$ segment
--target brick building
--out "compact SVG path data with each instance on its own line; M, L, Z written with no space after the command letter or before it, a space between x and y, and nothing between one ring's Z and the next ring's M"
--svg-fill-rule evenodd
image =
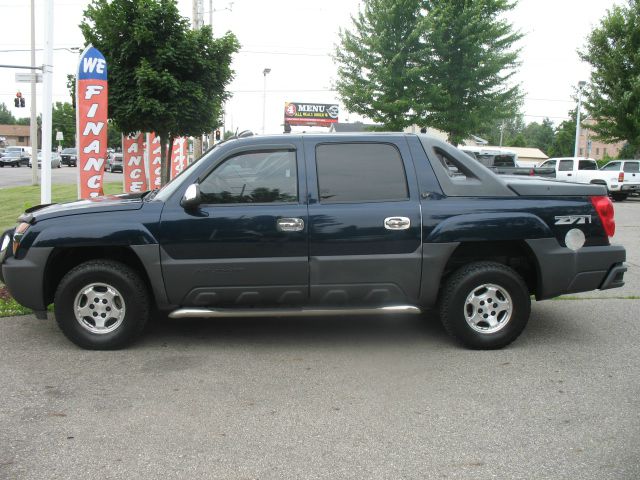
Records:
M7 146L30 146L30 125L0 125L0 146L6 147Z
M624 146L626 142L606 143L595 139L596 134L588 127L595 122L592 120L588 119L582 123L582 127L580 133L578 145L578 156L581 156L601 160L607 158L617 158L620 151Z

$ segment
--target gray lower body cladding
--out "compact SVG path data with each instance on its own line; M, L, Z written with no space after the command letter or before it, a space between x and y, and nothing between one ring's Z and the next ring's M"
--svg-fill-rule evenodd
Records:
M43 290L44 288L44 272L48 259L53 247L33 247L28 250L27 254L23 259L17 260L13 257L7 258L0 268L2 268L2 276L12 297L20 304L28 308L35 310L45 310Z
M538 300L547 299L563 294L582 292L599 289L616 288L624 285L623 276L626 269L623 263L626 259L626 251L623 246L617 245L590 247L584 247L575 252L560 245L555 238L545 238L526 241L536 256L539 268L538 289L536 296Z

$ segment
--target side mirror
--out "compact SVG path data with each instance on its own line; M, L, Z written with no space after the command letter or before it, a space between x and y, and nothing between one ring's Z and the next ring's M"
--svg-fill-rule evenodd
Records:
M200 189L198 184L190 184L186 190L181 200L180 204L184 209L192 208L198 206L201 202L201 198Z

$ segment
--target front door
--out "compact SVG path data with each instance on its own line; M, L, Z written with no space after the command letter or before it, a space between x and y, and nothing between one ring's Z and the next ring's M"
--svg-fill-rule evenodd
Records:
M377 142L349 141L347 137L305 138L305 154L309 176L309 203L310 303L318 305L364 305L368 306L415 303L419 293L422 255L421 234L421 215L414 169L405 139L399 135L394 142L384 143Z
M161 220L161 248L162 270L170 302L180 306L223 307L298 305L308 301L308 264L306 187L304 167L299 150L295 142L289 147L254 147L250 150L231 153L200 181L202 203L197 208L185 209L178 205L166 205Z

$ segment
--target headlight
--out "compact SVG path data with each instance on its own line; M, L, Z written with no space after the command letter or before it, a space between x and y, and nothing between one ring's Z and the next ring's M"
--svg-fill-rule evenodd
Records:
M21 241L26 231L30 225L25 222L21 222L16 228L13 237L13 254L15 255L19 247Z
M5 234L2 238L2 240L0 244L0 264L3 262L6 256L8 249L9 246L11 242L11 238L9 234Z

